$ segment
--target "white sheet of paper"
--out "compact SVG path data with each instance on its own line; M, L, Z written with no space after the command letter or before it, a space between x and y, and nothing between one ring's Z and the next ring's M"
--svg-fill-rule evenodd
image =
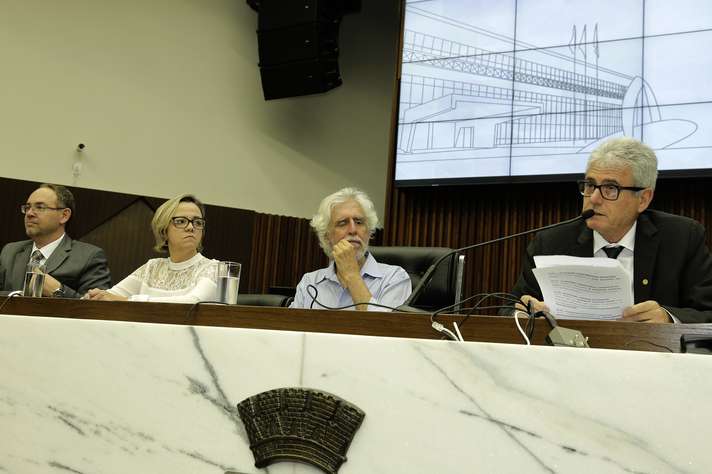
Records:
M554 317L565 319L619 319L622 315L623 309L633 304L632 286L630 277L617 259L601 258L589 258L562 256L534 256L536 267L533 272L541 289L545 301Z

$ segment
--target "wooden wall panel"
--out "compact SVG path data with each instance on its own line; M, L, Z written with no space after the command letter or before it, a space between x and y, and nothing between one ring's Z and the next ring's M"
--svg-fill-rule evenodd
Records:
M154 239L149 225L155 211L144 201L139 199L103 223L97 226L81 237L82 241L96 245L105 250L112 275L114 285L131 273L150 258L165 256L153 251Z
M255 212L251 211L220 206L206 206L206 216L207 222L203 253L206 257L239 262L242 266L241 281L246 281L245 275L249 275L252 270L251 250L253 242L253 233ZM245 292L245 288L241 288L241 292Z
M2 217L2 226L0 226L0 243L4 245L3 243L27 239L26 235L24 231L23 216L20 211L19 207L26 202L28 197L37 187L36 183L25 181L0 178L1 199L0 200L0 217Z
M76 204L76 213L70 221L67 227L67 232L71 235L83 236L112 219L134 204L138 201L142 200L142 196L71 187L71 190L75 198Z
M441 246L456 248L501 237L574 217L580 213L582 200L574 183L540 183L530 184L447 186L420 188L392 188L384 238L384 245ZM517 278L522 255L531 236L516 239L467 252L463 293L466 297L479 292L509 291ZM706 225L708 247L712 242L712 178L660 179L651 208L688 216Z
M250 274L247 284L247 291L251 293L266 293L272 287L278 286L285 287L294 287L305 273L325 266L328 260L319 246L316 236L310 227L307 219L255 213L254 232L251 259L255 263L255 267Z

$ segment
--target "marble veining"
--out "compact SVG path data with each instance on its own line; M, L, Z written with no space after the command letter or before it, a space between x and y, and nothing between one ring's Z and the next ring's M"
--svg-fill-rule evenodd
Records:
M340 473L417 473L504 472L518 473L601 472L627 473L708 472L712 457L707 444L712 435L706 407L712 384L712 358L690 354L667 354L504 345L221 328L0 316L0 473L47 473L116 474L129 472L314 474L320 472L311 466L281 463L257 470L235 405L245 398L273 388L299 386L328 391L362 408L367 414L352 443Z
M247 442L247 435L238 414L237 405L237 401L229 400L221 386L218 374L212 363L208 360L202 347L199 335L194 327L187 327L190 332L194 348L203 362L206 371L209 377L210 383L216 394L216 397L211 396L209 388L201 382L190 377L187 377L190 384L190 388L191 392L198 394L208 401L221 411L235 425L236 433L240 435L243 441Z
M525 440L530 441L543 442L559 448L571 455L598 457L602 462L612 464L612 467L619 468L625 472L639 472L634 469L607 456L589 453L582 449L564 444L555 439L549 439L539 433L520 426L493 417L477 400L474 394L466 393L448 373L445 369L434 362L427 354L423 352L423 357L431 363L436 371L440 372L454 390L460 393L471 402L476 411L464 409L459 410L464 415L478 418L490 423L495 427L501 428L519 448L528 453L539 466L547 472L556 472L554 468L527 446ZM613 439L618 443L623 443L632 448L636 448L657 459L660 465L665 467L666 471L685 472L683 467L674 465L654 451L646 442L614 426L603 424L598 420L582 417L580 413L570 411L557 414L560 416L568 416L578 424L585 423L585 428L606 438ZM506 376L502 377L501 368L492 366L484 359L478 357L474 354L467 354L474 364L486 371L492 378L497 380L498 387L505 391L515 391L519 395L528 398L527 404L542 403L550 403L546 400L540 398L534 393L528 393L509 384ZM542 377L542 367L532 367ZM546 378L553 381L553 376L550 372ZM521 434L525 438L519 440Z

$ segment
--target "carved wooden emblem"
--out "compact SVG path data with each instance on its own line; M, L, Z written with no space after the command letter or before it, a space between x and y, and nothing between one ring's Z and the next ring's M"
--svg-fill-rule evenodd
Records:
M255 458L255 466L261 468L277 462L286 461L306 463L321 469L326 473L335 474L343 463L347 461L346 453L355 434L366 414L356 406L330 393L304 388L281 388L264 392L248 398L239 403L237 408L250 440L250 447Z

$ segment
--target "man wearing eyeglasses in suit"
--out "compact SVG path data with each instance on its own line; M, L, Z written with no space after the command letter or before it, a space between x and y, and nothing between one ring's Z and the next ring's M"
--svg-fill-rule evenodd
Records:
M532 271L535 255L566 255L584 257L617 258L633 280L634 305L625 309L621 316L621 320L657 323L681 322L692 323L712 322L712 259L705 243L705 228L692 219L647 209L653 197L657 176L657 159L652 149L632 138L624 137L607 141L593 151L588 161L585 178L577 183L583 199L582 211L593 209L594 215L584 222L580 221L541 232L536 236L527 249L522 272L512 292L534 310L548 310Z
M106 257L103 250L93 245L73 240L65 232L65 227L74 212L74 197L66 187L52 184L43 184L29 196L26 203L20 206L20 210L24 217L25 231L30 240L9 243L5 245L0 253L0 283L3 291L22 290L27 265L31 261L46 268L43 291L43 296L74 298L80 297L90 288L107 288L112 285Z

